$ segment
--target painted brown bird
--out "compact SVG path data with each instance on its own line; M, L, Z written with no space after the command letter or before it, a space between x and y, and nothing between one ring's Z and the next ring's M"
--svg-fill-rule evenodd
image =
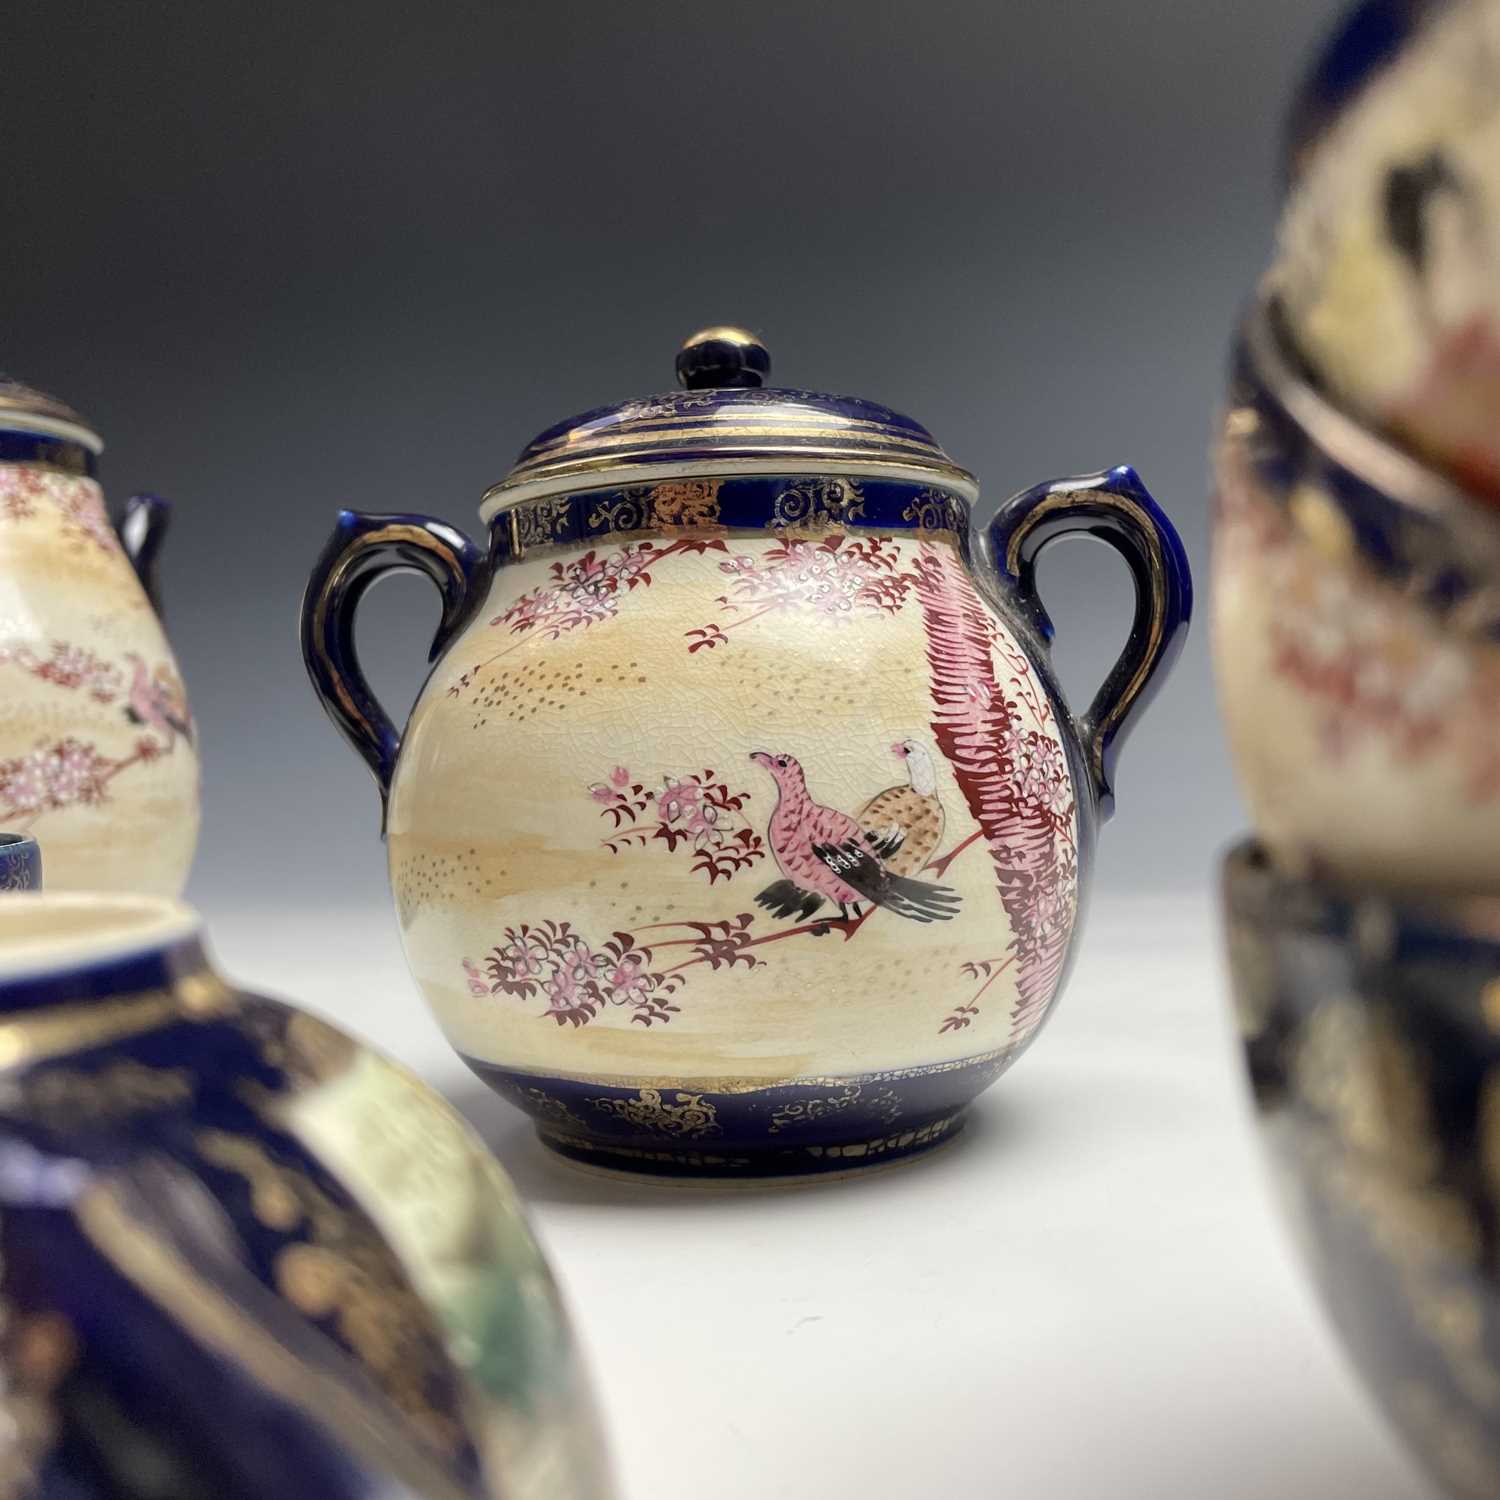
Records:
M862 902L871 902L898 915L923 923L953 918L961 900L950 888L909 878L890 869L866 831L850 815L815 802L808 791L803 769L794 756L756 751L749 758L769 772L778 786L778 799L768 826L769 843L784 877L758 893L756 901L778 917L809 917L829 900L838 906L841 919L860 915Z
M891 745L891 752L906 763L909 783L890 787L871 798L857 815L857 821L888 870L897 875L909 876L921 873L942 840L946 817L936 791L936 773L931 754L925 746L910 738Z

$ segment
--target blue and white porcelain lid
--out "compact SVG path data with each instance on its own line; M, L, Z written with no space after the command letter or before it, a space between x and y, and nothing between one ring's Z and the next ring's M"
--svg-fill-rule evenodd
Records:
M18 431L66 439L80 444L96 455L102 451L103 442L86 419L59 399L0 371L0 430Z
M884 406L859 398L763 385L770 371L769 351L757 337L737 327L713 327L697 333L682 346L676 361L680 390L584 412L542 432L525 447L508 475L485 494L480 513L485 517L522 500L609 485L738 472L855 473L887 475L937 485L971 500L978 493L974 476L955 465L923 425Z

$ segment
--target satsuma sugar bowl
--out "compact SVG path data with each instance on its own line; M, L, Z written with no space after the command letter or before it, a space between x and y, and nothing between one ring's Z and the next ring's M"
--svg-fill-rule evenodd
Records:
M1235 761L1259 833L1280 863L1400 888L1500 888L1500 515L1338 410L1317 389L1298 362L1274 298L1254 307L1243 326L1217 459L1217 512L1214 545L1213 641L1217 679Z
M227 983L209 962L192 911L157 897L31 894L0 898L0 1481L6 1495L397 1500L603 1500L610 1489L568 1321L510 1183L459 1116L413 1076L325 1022Z
M1493 898L1396 901L1368 887L1339 886L1283 875L1260 847L1247 843L1228 857L1223 878L1231 978L1261 1133L1290 1220L1324 1304L1355 1364L1406 1439L1457 1500L1492 1500L1500 1491L1500 967L1500 902Z
M550 1147L592 1163L675 1175L802 1174L890 1161L946 1140L971 1099L1017 1058L1049 1013L1071 958L1096 825L1112 809L1114 756L1181 644L1190 606L1189 570L1176 534L1128 468L1042 486L1010 499L982 531L971 518L978 487L916 422L867 401L762 387L767 352L746 333L718 328L689 341L677 362L684 390L587 413L541 434L483 502L487 548L426 517L343 515L310 583L302 617L305 661L322 702L380 782L397 912L411 969L452 1043L479 1075L533 1116ZM1136 616L1120 661L1084 715L1068 712L1048 666L1049 622L1034 589L1034 558L1051 537L1086 530L1126 558L1136 582ZM445 598L432 673L401 736L370 694L353 651L353 612L367 584L401 566L426 572Z
M192 724L178 671L156 611L155 569L169 511L165 501L141 494L128 501L118 534L108 519L95 474L102 443L81 417L55 399L0 376L0 828L36 833L45 841L49 887L176 895L185 884L197 842L199 769Z

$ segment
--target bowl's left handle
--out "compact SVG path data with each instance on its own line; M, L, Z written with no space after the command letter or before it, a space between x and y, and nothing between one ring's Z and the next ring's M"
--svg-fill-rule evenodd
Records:
M1130 466L1120 466L1104 472L1040 485L1007 501L989 527L984 541L991 561L1044 645L1052 639L1053 627L1036 589L1035 565L1038 554L1051 541L1065 534L1091 534L1114 548L1124 558L1134 582L1135 608L1129 636L1118 659L1084 715L1074 716L1102 821L1114 812L1114 766L1125 737L1149 702L1183 647L1193 602L1188 556L1176 531Z
M172 506L167 500L150 493L134 494L127 500L117 530L122 547L156 614L161 615L161 600L159 582L159 553L172 516Z
M442 614L428 658L434 661L483 599L487 556L459 530L433 518L401 514L367 514L344 510L311 574L302 605L301 642L305 665L320 701L337 728L372 770L382 795L382 828L401 736L371 690L359 662L354 640L354 619L359 602L371 584L396 571L417 571L431 580L442 595Z

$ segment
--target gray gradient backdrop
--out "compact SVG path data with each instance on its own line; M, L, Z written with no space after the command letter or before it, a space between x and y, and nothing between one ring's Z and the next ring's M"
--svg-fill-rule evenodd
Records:
M204 837L191 893L210 910L226 900L385 901L374 787L315 706L296 649L297 598L338 506L428 510L471 527L478 495L536 430L575 410L669 386L676 342L703 323L738 321L762 331L783 383L861 393L912 413L984 481L990 501L1047 477L1132 461L1181 528L1198 571L1200 614L1186 657L1122 758L1119 813L1100 849L1101 891L1200 886L1241 818L1216 722L1206 650L1206 456L1230 324L1270 245L1278 126L1293 82L1335 7L1303 0L1034 0L1005 4L855 0L594 4L157 4L25 0L4 18L0 127L7 190L0 226L0 365L66 396L104 431L107 492L157 488L180 506L164 567L170 629L193 695L206 761ZM1043 572L1065 680L1086 697L1125 631L1128 586L1112 553L1076 544L1052 550ZM437 606L425 583L408 579L370 597L361 642L398 715L416 688ZM525 768L497 763L491 796L525 793Z

